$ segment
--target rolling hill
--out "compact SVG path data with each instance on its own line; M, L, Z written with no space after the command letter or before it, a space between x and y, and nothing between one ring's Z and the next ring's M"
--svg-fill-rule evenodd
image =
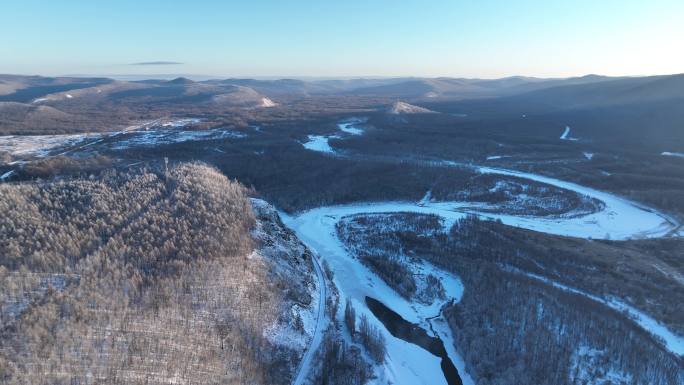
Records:
M289 383L312 331L310 327L298 326L296 316L312 317L315 300L315 278L309 251L280 223L276 210L264 202L248 199L245 189L208 166L195 163L175 165L168 171L145 169L111 172L96 178L0 185L1 228L12 230L0 232L0 327L0 380L4 383L58 384L87 382L94 378L123 383L171 384L186 378L188 383Z

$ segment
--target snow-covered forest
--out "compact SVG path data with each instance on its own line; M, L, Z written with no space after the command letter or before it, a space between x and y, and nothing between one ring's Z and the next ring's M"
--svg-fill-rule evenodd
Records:
M273 208L259 203L254 210L244 188L204 164L182 164L166 170L145 168L121 172L106 172L98 177L0 185L0 253L3 257L0 267L0 324L0 382L9 384L112 383L149 384L174 382L198 384L217 383L288 383L311 333L300 318L311 317L314 288L310 259L304 247L283 228ZM298 308L298 319L290 312ZM285 333L289 340L278 337Z

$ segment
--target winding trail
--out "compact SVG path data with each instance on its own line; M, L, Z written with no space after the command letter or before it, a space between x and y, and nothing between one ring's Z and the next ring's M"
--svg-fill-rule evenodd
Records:
M327 293L326 282L324 278L324 274L318 260L317 256L312 256L312 262L317 276L319 289L319 300L317 313L317 320L312 340L304 355L296 372L293 383L295 385L302 385L310 370L311 363L314 355L321 343L325 326L326 317L325 312Z
M491 213L491 208L467 202L430 202L429 193L419 202L396 201L328 206L315 208L292 216L283 215L283 220L311 250L327 262L334 274L333 282L339 290L341 303L348 299L356 309L359 317L363 314L382 331L387 343L387 356L384 365L375 369L378 383L391 382L397 384L446 384L439 365L439 359L426 351L392 336L365 306L365 296L377 298L406 320L430 330L445 341L450 359L454 362L465 385L475 384L466 372L464 362L454 347L451 332L443 317L434 317L448 301L459 302L463 292L462 282L457 277L425 262L412 268L431 273L440 279L448 297L426 305L406 300L349 253L336 234L336 225L343 217L359 214L409 212L439 215L446 227L468 214L499 220L508 225L558 235L588 238L623 240L637 238L655 238L676 235L681 226L676 220L655 210L608 193L546 176L511 170L466 164L443 160L435 162L438 167L471 168L481 173L516 177L543 183L596 199L604 203L603 209L586 215L572 215L556 217L541 217ZM680 347L681 338L643 313L638 314L612 300L596 299L600 302L629 313L639 326L663 340L666 348L676 354L681 354ZM294 383L299 385L310 368L312 354L320 344L325 314L320 310L315 335ZM340 156L326 148L327 141L308 149L334 156ZM335 318L342 320L342 311ZM324 279L318 269L319 281ZM576 290L579 295L587 294ZM672 338L678 339L672 344Z

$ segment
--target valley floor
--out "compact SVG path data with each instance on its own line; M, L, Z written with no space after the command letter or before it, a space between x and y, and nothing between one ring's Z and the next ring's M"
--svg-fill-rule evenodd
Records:
M438 277L447 294L446 298L424 305L404 298L348 251L344 244L338 239L336 227L342 219L360 214L408 212L439 215L447 229L458 220L469 214L478 214L488 218L499 219L505 224L558 235L602 239L623 239L666 236L678 225L671 219L664 215L610 194L552 178L506 170L480 167L479 172L500 175L511 175L541 182L597 199L606 204L601 211L583 216L552 219L483 213L479 213L477 208L465 202L432 202L428 199L419 203L405 202L391 202L330 206L313 209L294 216L285 216L285 223L315 252L327 263L335 274L334 285L339 289L341 297L352 303L355 308L372 320L384 332L387 343L387 362L376 370L377 380L381 383L389 382L399 384L431 384L444 383L437 357L400 339L393 337L365 306L365 297L377 298L408 321L429 329L428 319L440 313L439 309L446 303L459 300L463 292L463 286L458 278L427 263L412 265L413 274L421 276L432 275ZM629 314L644 330L664 340L666 347L674 354L679 356L683 354L684 339L644 314L619 302L585 295L590 298ZM464 384L473 383L466 371L462 358L451 348L448 353L456 364ZM449 328L438 327L440 336L447 341L453 341ZM337 317L340 322L345 314L339 313ZM439 318L434 324L440 325Z

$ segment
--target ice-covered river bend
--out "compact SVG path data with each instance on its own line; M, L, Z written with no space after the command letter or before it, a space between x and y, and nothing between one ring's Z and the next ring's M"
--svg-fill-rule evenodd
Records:
M441 317L432 320L447 300L459 301L464 290L459 278L426 263L418 267L425 273L431 273L441 280L449 298L444 301L437 300L429 306L408 301L392 289L381 279L348 252L336 235L336 223L345 216L369 213L410 212L435 214L443 218L445 226L449 226L458 219L470 213L493 219L500 219L504 224L552 234L586 238L622 240L637 238L665 237L677 232L680 225L667 215L617 196L569 182L530 173L469 165L482 173L516 177L543 183L597 199L605 203L602 210L583 216L538 217L478 212L476 206L466 202L377 202L319 207L293 216L283 215L284 222L295 231L298 237L334 271L334 283L340 291L340 303L350 301L357 310L357 315L363 313L381 329L387 342L387 356L385 364L376 370L378 383L411 384L445 384L446 380L440 367L440 359L422 348L392 336L366 305L366 297L376 298L407 321L432 331L443 341L450 359L457 368L464 384L473 384L465 369L463 361L456 351L449 328ZM684 355L684 338L673 333L653 319L624 303L611 299L597 298L585 295L606 305L627 313L642 327L665 341L666 348L676 354ZM443 161L443 167L464 167L454 162ZM330 153L329 146L318 146L323 152ZM343 319L342 305L337 315L338 321ZM572 288L565 288L578 294L586 294ZM308 355L317 348L314 343L309 349ZM318 151L314 145L311 150Z

